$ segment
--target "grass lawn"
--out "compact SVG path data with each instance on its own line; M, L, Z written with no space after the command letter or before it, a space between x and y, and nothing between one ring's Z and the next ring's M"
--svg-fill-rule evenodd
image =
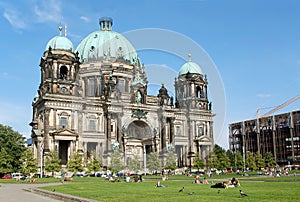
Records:
M59 192L86 198L102 201L165 201L231 201L300 201L300 196L299 192L300 188L300 176L293 177L295 176L276 178L269 178L263 177L257 178L243 177L239 178L242 186L242 190L249 196L245 197L241 197L239 193L239 188L220 189L210 188L211 185L192 184L193 178L184 176L171 176L168 181L160 182L166 187L160 188L156 188L157 179L147 179L140 183L112 182L108 182L101 178L95 178L91 177L83 178L75 178L70 182L58 186L44 187L42 188L51 191L54 189ZM210 179L209 180L210 182L214 180L214 183L223 179ZM184 193L178 191L183 187L185 187ZM225 175L224 177L226 181L231 177ZM194 194L190 196L189 192L194 192Z

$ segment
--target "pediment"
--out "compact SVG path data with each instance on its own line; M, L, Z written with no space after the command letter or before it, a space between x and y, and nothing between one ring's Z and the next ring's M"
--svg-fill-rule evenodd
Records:
M202 142L210 142L211 141L208 137L204 137L199 140Z
M200 142L211 142L211 139L209 137L205 136L201 136L195 139L198 140Z
M59 59L64 60L70 60L70 58L66 55L64 55Z
M76 137L78 136L76 132L72 130L68 129L60 129L58 130L53 133L55 137L56 136L63 136Z

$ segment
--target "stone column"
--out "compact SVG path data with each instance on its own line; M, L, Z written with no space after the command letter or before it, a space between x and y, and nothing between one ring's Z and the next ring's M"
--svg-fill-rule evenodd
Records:
M70 116L71 118L71 124L70 129L74 129L74 125L75 117L74 118L75 114L73 111L73 114L72 112Z
M79 112L78 115L78 149L79 151L83 151L82 138L82 133L83 129L82 126L83 128L82 120L83 122L82 117L82 112Z
M175 139L174 136L175 138L174 129L174 122L175 118L173 117L171 117L170 120L170 143L172 143L175 148Z
M191 93L190 93L193 98L195 95L195 84L193 83L191 83Z
M107 137L107 141L106 145L107 144L106 146L107 150L106 152L109 152L111 149L111 115L109 112L107 115L107 128L106 133Z
M50 151L49 144L49 119L50 109L46 108L44 111L44 150L45 152L49 152Z
M206 123L206 130L203 131L205 136L209 137L213 137L212 136L210 132L210 123L208 120ZM205 132L207 129L207 134L205 134Z
M41 166L43 159L43 144L44 144L42 140L38 140L37 143L37 149L36 147L37 151L38 166L38 167L42 167Z
M165 125L166 121L164 117L161 118L161 122L160 125L161 123L160 129L161 127L161 134L160 132L161 138L160 137L161 144L161 150L164 150L166 147L166 137L165 137L166 135L165 128L166 130Z
M121 150L124 151L124 144L122 140L122 135L121 122L121 118L120 120L121 115L119 114L117 114L117 125L116 123L117 127L116 129L118 140L120 147Z
M57 121L56 119L57 109L53 109L53 127L56 128L57 128L56 120Z

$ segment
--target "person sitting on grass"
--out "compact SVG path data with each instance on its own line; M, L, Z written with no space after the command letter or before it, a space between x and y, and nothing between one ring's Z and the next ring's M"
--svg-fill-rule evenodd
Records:
M205 177L203 180L203 184L209 184L209 183Z
M200 180L199 179L195 179L193 182L193 184L201 184Z
M159 182L161 181L158 181L156 185L156 188L166 187Z
M230 184L234 186L235 187L240 187L240 185L239 181L235 178L234 177L230 180Z

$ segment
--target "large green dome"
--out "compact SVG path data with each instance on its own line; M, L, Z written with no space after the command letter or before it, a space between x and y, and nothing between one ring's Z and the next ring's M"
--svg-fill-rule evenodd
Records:
M100 18L100 30L94 32L90 34L82 40L75 51L79 53L79 57L81 58L81 62L85 63L89 62L102 61L115 61L121 59L126 61L131 64L138 64L138 56L135 49L129 41L125 37L120 34L116 32L112 31L111 26L112 28L112 18Z
M61 50L73 51L73 45L71 41L67 38L63 36L56 36L49 40L49 41L46 46L46 50L48 50L50 46L52 49Z
M190 62L186 62L180 69L179 72L179 76L182 75L189 73L202 74L203 74L201 69L199 65L193 62L189 61Z

